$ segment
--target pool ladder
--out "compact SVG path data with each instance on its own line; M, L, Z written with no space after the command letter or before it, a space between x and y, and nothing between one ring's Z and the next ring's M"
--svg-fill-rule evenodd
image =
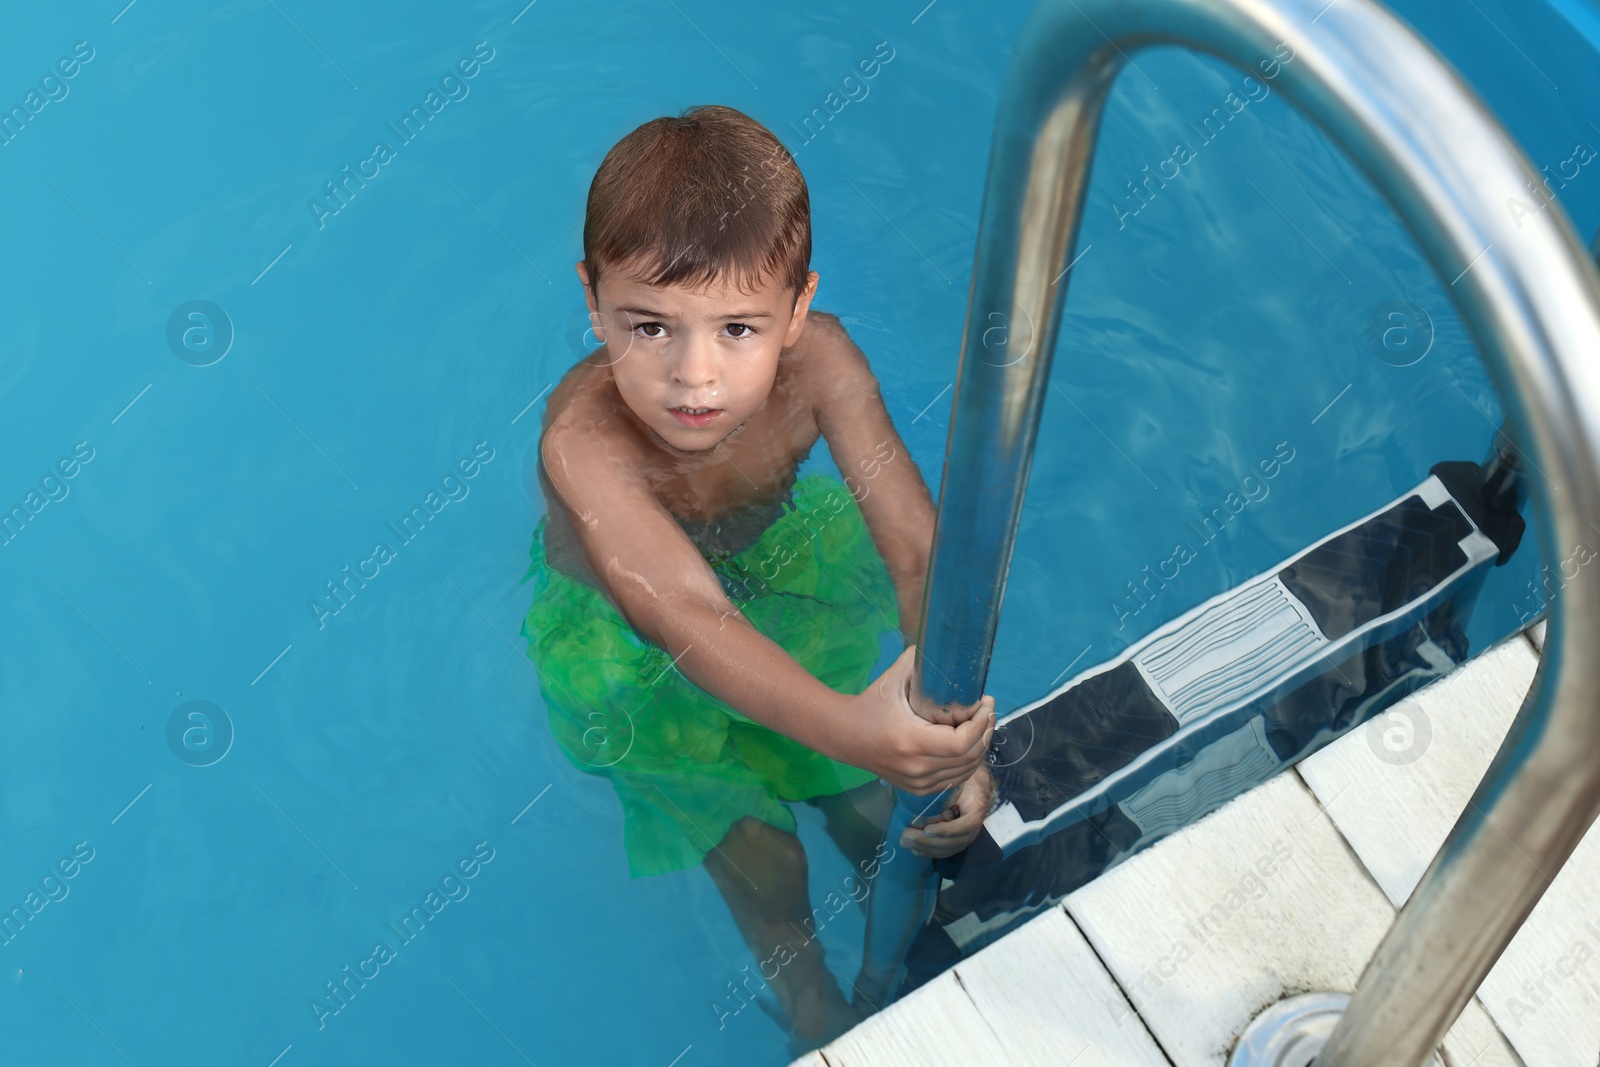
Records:
M919 641L919 698L929 705L974 703L982 693L1017 530L1101 117L1113 80L1131 54L1154 45L1178 45L1217 56L1257 75L1281 43L1294 50L1274 81L1358 165L1408 226L1471 330L1506 406L1511 434L1544 477L1529 479L1545 560L1559 559L1600 529L1600 276L1559 205L1515 224L1503 205L1541 177L1461 78L1408 27L1373 0L1042 0L1022 31L1003 91L984 200ZM1582 569L1552 605L1543 655L1529 694L1485 778L1367 966L1318 1062L1326 1067L1413 1067L1426 1061L1600 811L1600 567Z

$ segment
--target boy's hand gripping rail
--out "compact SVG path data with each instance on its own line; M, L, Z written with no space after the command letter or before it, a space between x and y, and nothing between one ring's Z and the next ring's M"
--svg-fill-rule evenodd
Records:
M1130 54L1153 45L1181 45L1218 56L1253 72L1285 42L1295 57L1278 71L1277 86L1354 159L1412 232L1471 329L1506 405L1517 440L1529 446L1540 477L1531 478L1545 559L1560 559L1600 526L1600 279L1559 205L1515 224L1504 204L1541 178L1471 90L1414 32L1371 0L1043 0L1024 27L1003 91L985 195L919 643L921 692L934 703L975 703L983 691L1079 226L1099 119L1114 78ZM1532 690L1483 782L1372 960L1322 1060L1331 1067L1411 1067L1424 1061L1465 1004L1600 810L1600 567L1570 581L1553 607L1546 647Z

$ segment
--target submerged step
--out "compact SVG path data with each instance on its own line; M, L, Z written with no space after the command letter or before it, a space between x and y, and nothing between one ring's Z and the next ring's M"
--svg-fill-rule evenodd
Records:
M1487 568L1510 557L1524 532L1521 516L1490 513L1481 502L1479 464L1440 462L1418 486L1257 575L1191 609L1106 662L1089 667L1049 694L1004 718L991 759L1001 801L964 857L942 865L945 876L935 919L912 952L934 968L997 937L1134 851L1181 828L1365 721L1390 704L1455 667L1468 656L1464 626Z

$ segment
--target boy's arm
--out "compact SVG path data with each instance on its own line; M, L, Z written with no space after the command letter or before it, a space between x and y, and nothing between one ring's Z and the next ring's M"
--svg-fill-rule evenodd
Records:
M695 684L751 718L831 758L867 769L914 793L927 794L965 780L983 759L993 715L977 716L957 729L925 722L912 711L902 686L909 681L909 656L860 695L840 694L814 677L779 646L756 630L728 599L716 577L642 475L643 461L624 434L607 432L606 426L581 426L557 418L542 437L541 455L558 506L564 506L592 569L612 602L639 634L670 653L677 668Z
M806 347L803 356L815 384L813 393L817 420L835 461L857 501L876 546L895 582L902 634L909 645L916 642L934 530L936 511L929 489L894 426L881 397L878 383L866 358L834 316L812 310L797 348Z

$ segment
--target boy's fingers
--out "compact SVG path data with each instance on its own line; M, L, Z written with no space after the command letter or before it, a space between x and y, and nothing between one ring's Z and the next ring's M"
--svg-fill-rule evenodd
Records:
M993 714L976 715L954 728L955 738L955 752L964 756L980 745L986 747L988 734L993 725Z
M975 718L982 718L984 714L994 709L994 697L984 694L976 704L968 705L951 704L939 707L936 721L953 725L957 725Z
M966 757L955 760L937 762L915 778L920 787L909 790L918 795L929 796L948 790L952 791L952 797L958 795L960 786L974 773L974 768ZM980 752L977 757L981 762L982 756Z
M974 825L961 832L941 825L941 832L935 833L928 829L906 829L900 837L900 844L919 856L930 857L944 857L952 855L968 847L977 836L981 826Z
M983 763L987 752L980 739L961 754L944 757L928 757L921 777L933 787L925 791L929 793L944 789L956 789L972 776Z
M979 806L974 805L946 823L937 828L936 833L941 836L958 836L970 834L975 834L984 821L984 810Z
M930 830L930 832L946 836L959 834L969 827L972 822L970 810L973 806L970 800L968 788L964 784L952 793L950 803L942 813L942 818L938 826Z
M948 789L955 789L973 775L984 757L982 751L975 751L972 755L942 759L928 759L920 772L908 775L908 779L917 786L911 790L921 795L929 795Z
M945 777L949 772L943 769L932 769L921 773L908 775L895 784L916 796L930 796L950 787L961 779L951 782Z
M960 789L953 789L945 800L939 812L913 821L911 825L923 827L947 822L957 817L956 811L960 796Z
M976 718L954 727L925 723L921 729L922 739L917 745L932 770L942 770L947 767L971 765L975 754L980 759L987 746L993 726L992 720Z
M993 736L994 721L992 713L985 717L979 717L953 728L924 724L918 771L907 766L903 779L895 783L915 794L926 795L960 786L981 768Z
M918 831L935 837L959 836L963 829L971 821L964 815L959 817L947 814L941 818L929 821L922 825L915 827Z

